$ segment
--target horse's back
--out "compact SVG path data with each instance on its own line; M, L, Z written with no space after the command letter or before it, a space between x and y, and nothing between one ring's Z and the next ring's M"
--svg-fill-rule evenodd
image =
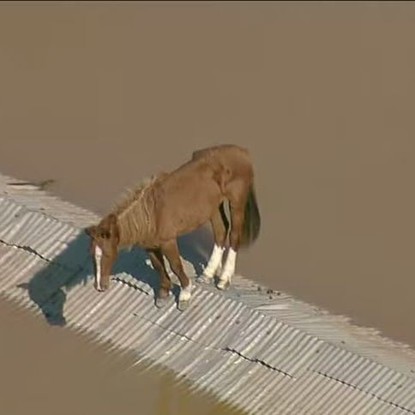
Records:
M192 157L193 160L198 160L204 158L221 158L226 160L237 159L249 159L250 157L248 149L237 145L231 144L223 144L221 145L213 146L197 150L193 152Z
M214 169L216 173L221 175L223 174L233 176L235 172L238 175L244 175L253 176L253 167L249 151L245 148L240 146L229 144L220 145L206 148L195 151L192 155L192 161L197 163L198 162L206 165L206 168Z

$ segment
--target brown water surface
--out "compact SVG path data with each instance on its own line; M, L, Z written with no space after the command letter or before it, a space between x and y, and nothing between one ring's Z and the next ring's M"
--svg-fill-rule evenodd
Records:
M203 415L238 415L223 405L216 404L212 397L196 395L188 391L184 385L178 385L170 374L155 373L140 365L134 366L134 356L130 355L119 357L108 353L104 347L98 347L80 336L70 331L50 326L42 319L25 310L18 309L9 302L0 298L0 331L1 335L0 348L0 414L21 415L29 413L37 415L58 415L89 414L112 415L116 414L129 415L192 415L196 413Z

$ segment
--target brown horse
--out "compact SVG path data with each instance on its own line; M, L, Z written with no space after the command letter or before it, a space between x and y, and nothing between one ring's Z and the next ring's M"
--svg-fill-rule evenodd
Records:
M159 273L161 280L160 289L156 296L156 304L159 308L165 304L171 289L171 281L164 263L166 257L174 274L178 277L181 286L178 307L181 311L186 308L190 300L192 284L183 269L176 238L190 232L210 221L214 235L214 246L208 263L200 280L208 283L219 272L218 289L225 289L230 283L235 270L237 251L240 246L248 246L254 242L259 235L260 225L260 217L255 195L253 167L247 150L234 145L221 145L200 150L193 153L191 160L170 173L164 173L149 180L132 192L95 226L88 227L85 231L91 238L91 252L95 261L95 288L99 291L105 291L109 286L111 271L120 249L136 245L146 250L154 268ZM227 242L229 228L229 251L222 267L222 260ZM224 202L229 202L231 227L226 216Z

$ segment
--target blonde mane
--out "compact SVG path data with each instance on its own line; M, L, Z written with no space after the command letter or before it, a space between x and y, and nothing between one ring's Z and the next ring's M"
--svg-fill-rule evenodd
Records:
M156 225L154 211L155 202L154 197L154 186L164 174L160 175L155 175L142 181L139 186L133 189L127 189L124 196L115 205L112 212L116 216L120 234L120 246L130 246L138 243L147 244L154 234Z

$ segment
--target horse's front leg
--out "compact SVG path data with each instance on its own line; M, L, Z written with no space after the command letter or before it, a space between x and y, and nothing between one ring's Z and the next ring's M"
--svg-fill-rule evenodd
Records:
M161 251L157 249L153 250L148 250L149 257L154 268L159 274L160 278L160 288L156 296L155 302L157 307L160 308L166 305L170 293L171 287L171 281L164 264L163 255Z
M191 296L192 284L190 279L189 279L184 271L176 239L170 241L162 246L162 252L166 257L169 262L171 268L174 273L178 278L180 282L181 286L180 295L179 293L178 309L181 311L185 310L188 307Z

